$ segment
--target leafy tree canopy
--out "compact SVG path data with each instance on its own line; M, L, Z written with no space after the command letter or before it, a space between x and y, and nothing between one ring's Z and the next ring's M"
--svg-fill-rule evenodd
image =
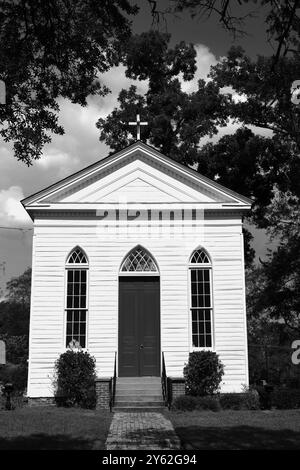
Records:
M41 156L43 145L51 141L49 133L63 134L63 129L58 122L59 105L57 99L62 97L84 106L88 95L98 94L103 95L108 91L99 81L99 75L118 63L122 56L121 45L127 41L130 34L130 25L129 18L137 12L137 6L132 6L128 0L104 0L97 2L90 0L0 0L0 79L6 83L6 105L0 105L0 135L7 141L13 141L15 156L29 165Z
M30 294L31 288L31 268L28 268L23 274L18 277L12 278L7 284L7 295L5 300L0 303L0 334L6 334L10 336L17 336L24 335L28 337L29 331Z
M247 34L247 30L246 23L249 18L255 19L263 11L267 36L274 50L274 54L272 60L274 66L280 57L292 53L299 54L300 8L300 4L299 0L292 1L288 0L191 0L171 0L172 5L171 10L178 12L189 11L192 17L196 17L204 20L210 17L217 19L221 25L235 36L240 35ZM161 3L159 1L151 1L152 5L153 15L159 17L158 5Z
M149 79L149 88L145 95L139 94L136 87L132 86L127 90L122 90L119 95L119 106L105 119L98 119L97 126L100 130L100 140L105 142L114 152L135 141L135 135L130 135L131 130L127 122L135 119L137 113L141 114L143 119L148 121L149 125L143 129L143 140L147 140L162 152L183 163L192 164L197 160L199 140L206 135L212 136L218 132L218 126L225 126L227 122L226 111L230 98L219 93L219 87L213 82L205 83L204 79L198 81L198 91L189 94L182 91L180 79L191 80L196 70L195 59L196 53L193 46L181 43L172 49L168 47L170 36L159 32L150 31L139 36L133 36L129 42L126 54L127 76L131 78Z
M30 305L31 281L31 268L27 268L27 270L21 275L17 277L12 278L7 284L7 290L8 292L7 297L9 302L22 304L26 306Z

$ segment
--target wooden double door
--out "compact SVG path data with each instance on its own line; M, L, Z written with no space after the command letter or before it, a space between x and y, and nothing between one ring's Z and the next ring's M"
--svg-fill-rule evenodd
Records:
M119 376L124 377L149 376L160 376L160 286L159 277L155 276L120 276L119 281L119 345L118 352Z

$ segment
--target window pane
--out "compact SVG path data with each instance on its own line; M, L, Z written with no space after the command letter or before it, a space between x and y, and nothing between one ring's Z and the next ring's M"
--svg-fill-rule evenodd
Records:
M68 311L67 314L67 320L68 322L72 322L73 314L73 312L72 311Z
M211 347L212 343L211 329L211 300L210 277L210 273L208 268L203 269L191 269L191 296L192 318L192 329L193 345L197 344L197 347Z
M141 247L137 247L129 253L122 266L121 271L125 272L129 271L146 272L156 272L158 271L155 263L151 256Z
M86 311L72 310L67 312L66 338L66 346L68 346L71 340L75 340L80 341L81 347L85 347L86 341Z
M77 248L74 249L70 255L67 262L73 264L71 263L82 264L87 264L87 259L85 255L81 249L77 247Z
M211 331L212 333L211 318L211 309L198 309L196 308L191 310L192 320L192 330L193 346L198 347L212 347L212 336ZM195 346L196 343L199 346Z
M72 339L72 335L67 335L66 338L66 346L67 348Z
M73 327L73 333L74 335L78 335L79 333L79 324L78 322L74 322Z
M198 314L197 310L192 310L192 322L197 322L198 320Z
M205 319L206 321L210 321L211 317L210 310L205 310Z
M81 323L80 324L80 334L85 336L86 330L86 324L87 323L83 322Z
M74 295L79 295L80 291L80 284L78 283L74 283Z
M206 345L205 340L205 336L203 335L199 335L199 341L198 339L199 347L205 347Z
M198 307L197 303L198 299L199 298L195 295L193 295L192 298L192 307Z
M206 253L201 249L194 251L191 258L191 263L201 264L202 263L209 263L210 261Z

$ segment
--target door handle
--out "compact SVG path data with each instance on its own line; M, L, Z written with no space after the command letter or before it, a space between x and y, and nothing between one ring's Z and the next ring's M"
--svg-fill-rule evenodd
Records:
M144 347L142 343L140 346L140 349L143 349Z

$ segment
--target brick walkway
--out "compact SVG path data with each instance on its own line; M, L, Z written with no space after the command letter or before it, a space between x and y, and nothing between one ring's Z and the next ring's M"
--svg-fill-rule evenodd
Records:
M106 443L106 450L147 450L180 449L180 441L174 430L172 423L159 412L116 412L113 417Z

